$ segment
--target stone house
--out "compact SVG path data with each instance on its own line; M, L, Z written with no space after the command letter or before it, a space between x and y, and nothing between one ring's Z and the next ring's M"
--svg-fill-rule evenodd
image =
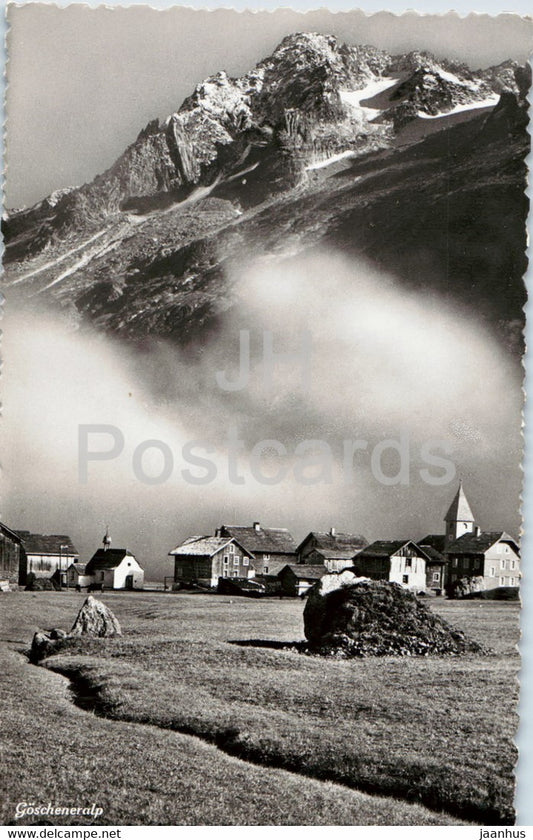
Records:
M520 554L519 547L513 538L503 531L474 534L464 534L447 547L446 552L448 563L448 582L452 583L464 577L483 577L484 589L492 589L498 587L518 587L520 579Z
M260 521L255 521L252 526L229 526L223 525L216 530L216 537L222 537L233 538L253 556L253 565L257 575L275 576L286 564L296 562L296 544L290 532L284 528L265 528L261 526Z
M255 578L254 558L253 554L234 538L226 536L194 536L189 538L168 553L175 558L174 583L197 584L213 588L217 587L219 578Z

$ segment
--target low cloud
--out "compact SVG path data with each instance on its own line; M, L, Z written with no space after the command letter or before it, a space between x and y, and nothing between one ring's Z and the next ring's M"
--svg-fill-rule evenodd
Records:
M185 350L157 339L141 351L88 330L71 331L60 317L9 310L5 320L3 389L4 399L3 519L12 527L69 533L87 561L109 523L114 543L134 550L152 575L172 574L167 552L181 539L194 533L209 533L220 522L248 523L257 518L268 525L289 527L299 539L311 528L341 528L363 533L369 538L420 535L438 529L456 484L430 487L420 477L422 447L430 441L447 441L454 449L449 456L462 476L481 526L517 531L520 451L521 367L504 351L486 327L432 295L406 293L395 280L366 265L325 253L318 256L251 262L232 277L238 303L224 318L216 335ZM78 426L103 423L118 428L124 437L124 450L113 460L89 463L87 485L78 482ZM371 452L382 440L408 440L410 459L409 485L383 486L371 472ZM149 485L136 479L131 466L135 450L146 440L161 440L173 454L173 472L164 484ZM319 440L332 451L328 482L303 485L294 472L302 462L296 448L308 439ZM197 487L183 478L183 468L199 476L205 471L183 461L183 445L198 440L211 443L213 452L194 451L212 462L218 474L212 482ZM229 379L237 378L241 330L250 337L250 375L243 390L225 391L217 382L216 371L225 371ZM267 478L284 466L287 477L271 486L257 482L250 465L252 448L265 439L272 441L258 462ZM291 359L276 360L272 383L267 382L263 349L265 330L271 334L275 353L293 354ZM235 484L228 479L228 435L232 429L243 443L232 466L245 483ZM343 468L344 440L369 442L354 454L353 481L346 483ZM162 454L152 447L141 461L147 475L157 476L165 464ZM382 467L389 476L399 472L399 456L391 448L383 455ZM93 436L91 446L106 448L105 437ZM287 451L281 458L276 441ZM309 467L307 477L321 473Z

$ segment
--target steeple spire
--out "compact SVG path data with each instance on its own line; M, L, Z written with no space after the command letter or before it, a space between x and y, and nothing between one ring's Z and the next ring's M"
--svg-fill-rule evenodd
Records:
M476 529L475 520L469 503L466 497L461 479L457 492L445 517L446 529L446 547L452 542L466 533L475 533Z
M106 531L102 541L104 549L104 551L107 551L111 544L111 539L109 535L109 527L107 524L106 529Z

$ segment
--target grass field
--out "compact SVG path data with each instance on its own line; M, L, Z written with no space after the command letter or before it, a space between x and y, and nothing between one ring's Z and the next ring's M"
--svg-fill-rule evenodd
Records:
M7 713L3 716L4 822L11 822L17 801L99 804L106 809L100 823L145 824L388 824L513 823L513 770L516 754L512 740L517 726L518 606L513 603L432 601L432 606L451 622L494 649L494 655L456 658L389 658L341 661L304 656L295 651L231 644L248 640L297 642L303 638L302 603L298 600L253 600L204 595L107 593L102 597L121 621L124 636L116 639L84 641L75 649L46 661L47 668L31 666L22 654L37 627L69 627L84 597L73 593L19 593L2 594L1 653L5 677L2 687Z

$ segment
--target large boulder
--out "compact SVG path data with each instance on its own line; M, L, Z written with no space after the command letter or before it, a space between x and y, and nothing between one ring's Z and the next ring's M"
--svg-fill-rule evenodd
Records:
M121 630L119 622L110 609L101 601L89 595L81 608L70 632L71 636L89 635L98 637L102 637L116 635L121 635Z
M29 656L30 662L37 664L46 658L58 653L67 648L72 648L79 644L79 636L103 637L108 636L121 635L120 624L114 615L105 604L91 596L88 596L78 614L71 631L67 633L61 629L54 629L49 631L39 630L34 635Z
M304 613L304 630L310 649L320 653L363 657L368 656L450 654L454 655L472 652L483 652L483 647L460 631L454 628L432 611L411 592L394 583L357 578L350 571L338 575L325 575L310 591Z

